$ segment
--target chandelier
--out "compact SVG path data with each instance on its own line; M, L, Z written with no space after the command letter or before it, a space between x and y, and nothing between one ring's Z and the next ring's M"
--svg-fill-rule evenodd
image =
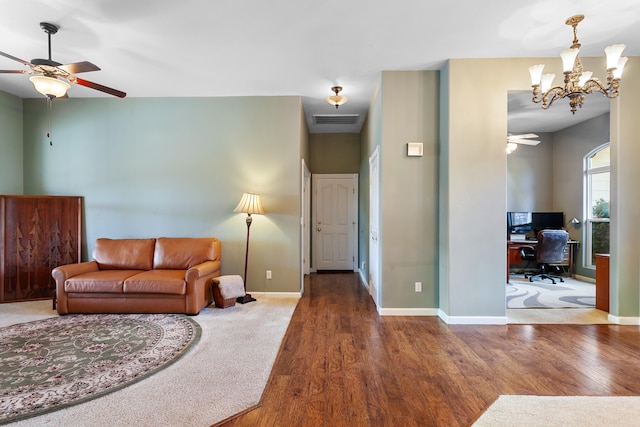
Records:
M555 74L542 74L544 64L532 65L529 69L533 91L533 103L542 103L543 110L549 108L555 100L568 97L571 110L574 115L578 106L582 108L586 94L600 92L610 99L619 96L619 84L624 66L629 58L620 56L626 45L622 44L611 45L605 48L607 67L607 79L606 84L594 77L592 71L583 71L583 67L578 55L580 47L577 36L577 25L584 19L584 15L576 15L567 19L565 24L573 27L573 43L570 48L562 51L561 56L563 65L564 87L560 86L551 87Z

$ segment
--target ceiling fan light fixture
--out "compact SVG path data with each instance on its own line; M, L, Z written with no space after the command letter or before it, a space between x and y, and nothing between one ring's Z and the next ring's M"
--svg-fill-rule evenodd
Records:
M71 86L66 82L62 80L52 77L39 75L37 76L33 76L29 78L32 83L37 91L45 96L52 98L64 97Z
M345 104L348 100L347 96L339 95L343 88L340 86L335 86L330 89L336 94L331 96L327 97L326 101L330 104L335 106L337 110L339 106Z

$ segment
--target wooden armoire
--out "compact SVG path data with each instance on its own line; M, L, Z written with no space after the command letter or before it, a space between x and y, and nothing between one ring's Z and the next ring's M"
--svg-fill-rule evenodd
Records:
M52 298L55 284L50 274L54 267L65 264L81 262L81 224L82 196L26 196L0 195L0 302L8 302Z

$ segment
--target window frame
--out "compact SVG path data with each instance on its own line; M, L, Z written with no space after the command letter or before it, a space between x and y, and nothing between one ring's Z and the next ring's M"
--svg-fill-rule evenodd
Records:
M600 152L605 149L610 148L610 142L606 142L592 150L584 156L584 175L583 179L584 189L584 220L583 241L585 242L583 253L583 267L587 269L591 269L595 270L595 263L591 257L593 244L592 235L593 223L610 223L610 218L599 218L593 217L593 201L592 177L599 174L608 173L611 177L611 162L610 157L608 166L602 166L591 168L589 167L590 159ZM609 197L609 210L611 207L611 201Z

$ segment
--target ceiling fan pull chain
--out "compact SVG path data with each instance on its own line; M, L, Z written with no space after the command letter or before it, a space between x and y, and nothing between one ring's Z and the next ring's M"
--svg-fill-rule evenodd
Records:
M52 99L48 97L47 96L46 101L48 105L48 129L46 135L49 139L49 143L51 147L52 145L52 138L51 134L52 130Z

